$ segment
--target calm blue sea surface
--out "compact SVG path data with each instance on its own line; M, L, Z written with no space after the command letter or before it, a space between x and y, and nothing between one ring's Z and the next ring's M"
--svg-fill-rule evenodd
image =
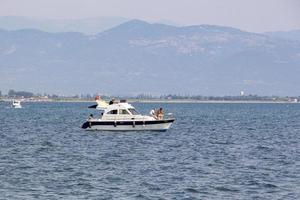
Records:
M145 114L149 113L150 109L162 106L169 112L175 113L176 121L168 132L91 132L83 131L80 127L92 110L86 108L92 103L23 103L23 109L12 109L8 103L0 103L0 199L181 199L300 199L300 104L134 104L138 110Z

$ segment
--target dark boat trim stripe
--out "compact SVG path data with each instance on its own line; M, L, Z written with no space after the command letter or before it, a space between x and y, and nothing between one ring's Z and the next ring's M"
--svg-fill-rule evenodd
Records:
M116 122L116 125L133 125L133 122L135 122L135 125L142 125L146 124L144 125L156 124L160 124L173 122L175 120L154 120L156 121L152 120L154 121L115 121L117 122L113 121L109 121L97 122L91 122L91 125L115 125Z
M118 126L131 125L132 127L133 123L135 125L146 125L161 124L170 123L174 122L174 119L165 119L167 120L162 120L144 121L100 121L94 122L96 121L88 122L90 121L85 122L82 126L82 128L86 128L97 125L107 125Z

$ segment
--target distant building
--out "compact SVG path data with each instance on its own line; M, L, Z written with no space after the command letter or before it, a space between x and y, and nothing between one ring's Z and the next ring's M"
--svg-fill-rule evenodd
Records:
M245 95L244 91L240 91L240 96L244 96Z

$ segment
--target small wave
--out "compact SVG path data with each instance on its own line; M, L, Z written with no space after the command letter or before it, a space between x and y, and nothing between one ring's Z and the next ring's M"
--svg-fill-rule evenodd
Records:
M208 143L212 144L223 145L230 145L235 144L233 142L225 141L212 141Z
M87 189L90 190L94 188L92 184L88 183L81 182L79 183L75 184L81 188Z
M18 167L18 169L25 170L35 168L32 166L25 165Z
M36 149L35 152L37 154L44 152L46 152L50 149L47 147L40 147Z
M123 181L124 180L120 177L113 176L110 176L106 177L106 179L107 180L111 183L114 183Z
M263 150L269 150L267 151L271 150L271 148L264 146L260 145L256 147L258 148L256 149Z
M186 188L185 191L192 193L199 193L201 192L193 188Z
M153 190L158 191L162 189L157 185L145 182L143 182L142 185L146 187L150 190Z
M257 167L253 165L250 165L246 167L249 169L255 169L253 170L257 169Z
M150 198L142 194L139 194L135 196L137 199L145 199L150 200Z
M52 147L55 145L51 142L49 141L43 141L41 145L43 146Z
M266 183L262 185L266 188L277 188L277 186L273 184L267 183Z
M260 145L256 147L257 150L261 152L261 154L265 157L262 159L267 159L269 154L271 153L275 150L274 149L273 147L264 146Z
M237 189L224 187L222 186L218 187L215 187L215 189L219 191L230 192L239 192L239 190Z
M259 184L260 183L254 180L250 180L248 181L247 181L246 185L251 186L258 186Z

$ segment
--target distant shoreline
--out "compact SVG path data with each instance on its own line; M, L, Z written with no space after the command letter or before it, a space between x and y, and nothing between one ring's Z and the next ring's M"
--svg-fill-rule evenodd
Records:
M233 104L237 103L244 104L257 104L261 103L274 104L295 104L300 103L300 102L288 101L268 101L254 100L248 101L236 100L219 100L221 101L215 100L188 100L156 100L136 99L128 99L127 102L132 103L175 103L189 103L194 104L201 103L205 104L206 102L207 104L214 103L218 103L223 104L221 103ZM61 100L56 100L52 99L39 101L38 100L34 101L25 99L23 102L27 103L51 103L51 102L55 103L59 102L66 103L95 103L95 101L93 100L74 100L76 99L69 100L65 99ZM13 100L11 99L2 99L2 102L10 102Z
M140 101L129 101L127 102L138 103L196 103L230 103L264 103L289 103L287 104L294 103L300 103L298 102L279 101L216 101L210 100L206 101L196 100L162 100L142 100Z

